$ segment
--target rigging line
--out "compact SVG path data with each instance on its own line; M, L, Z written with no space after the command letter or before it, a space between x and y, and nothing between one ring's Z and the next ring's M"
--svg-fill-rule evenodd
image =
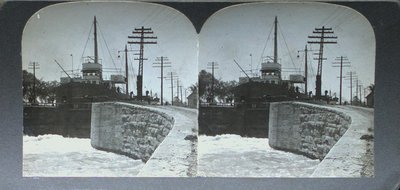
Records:
M84 48L83 52L81 56L81 60L83 58L87 45L90 39L90 36L93 28L93 24L92 24L90 29L89 32L86 42ZM78 70L80 69L80 65L79 63Z
M263 50L260 57L260 61L258 63L256 68L258 68L262 61L263 56L265 52L265 50L270 39L271 33L272 35L273 28L274 27L272 27L274 23L272 23L270 28L271 28L265 44L264 45Z
M171 18L173 16L174 12L166 12L168 11L164 9L162 10L157 12L157 14L153 15L153 20L155 20L160 16L158 15L162 14L162 19L158 19L158 21L157 22L153 21L152 24L154 26L159 26L157 27L162 28L162 24L163 25L168 22L167 20Z
M99 47L99 45L102 55L104 55L104 48L103 48L103 45L101 43L98 44ZM105 60L98 58L98 61L100 62L100 60L101 60L101 63L103 64L103 62ZM104 78L104 75L103 75ZM105 70L103 69L103 70ZM104 66L104 65L103 65Z
M102 31L99 23L98 22L99 29L101 36L102 37L107 49L110 56L110 58L115 68L116 70L117 68L113 58L108 46L107 42L106 42Z
M288 51L288 53L294 67L295 68L297 68L295 64L291 54L288 46L284 35L281 28L280 24L278 23L279 30L284 40L286 47Z

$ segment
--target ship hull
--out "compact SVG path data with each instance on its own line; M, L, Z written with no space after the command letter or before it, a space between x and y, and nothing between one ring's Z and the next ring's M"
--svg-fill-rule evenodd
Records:
M92 84L71 82L69 83L60 85L56 90L56 100L57 104L54 106L24 106L24 134L34 136L49 134L55 134L67 137L90 138L91 118L91 106L93 102L116 101L125 101L129 100L129 96L118 92L116 88L110 87L106 84Z
M200 106L199 113L199 134L210 135L233 134L250 137L263 138L268 138L269 122L269 107L271 102L287 101L305 99L305 95L298 92L293 88L289 88L288 84L273 84L262 82L249 82L238 85L233 91L234 93L234 105L226 107L216 105Z
M74 109L55 107L26 106L24 109L24 118L23 122L25 135L34 136L49 134L54 134L61 135L67 137L90 138L90 133L91 109Z

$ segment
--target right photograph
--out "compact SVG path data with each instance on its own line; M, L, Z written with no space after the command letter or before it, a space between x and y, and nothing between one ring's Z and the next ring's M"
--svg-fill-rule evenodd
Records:
M318 177L374 177L374 100L375 78L375 37L372 26L364 16L352 9L342 6L320 3L250 3L228 7L217 12L204 23L199 35L199 79L196 85L199 98L198 126L199 124L197 175L205 177Z

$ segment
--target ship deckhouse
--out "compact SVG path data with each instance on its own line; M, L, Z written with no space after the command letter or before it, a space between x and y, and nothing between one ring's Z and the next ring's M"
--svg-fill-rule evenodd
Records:
M281 75L281 64L278 63L274 61L271 57L266 57L268 58L264 58L263 62L261 64L261 70L260 68L261 74L261 78L264 82L274 84L280 84L282 80Z
M100 64L93 61L96 60L91 57L85 57L82 66L82 70L83 80L82 82L86 83L95 84L99 84L103 81L102 76L102 64Z

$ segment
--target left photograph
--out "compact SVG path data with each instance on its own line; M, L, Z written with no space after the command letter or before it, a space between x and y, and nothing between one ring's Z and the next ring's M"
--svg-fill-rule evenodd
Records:
M191 177L197 175L197 104L198 100L197 89L198 36L191 22L181 13L169 7L148 3L124 2L76 2L72 3L62 3L46 7L35 13L28 21L23 32L22 43L23 111L23 177Z

